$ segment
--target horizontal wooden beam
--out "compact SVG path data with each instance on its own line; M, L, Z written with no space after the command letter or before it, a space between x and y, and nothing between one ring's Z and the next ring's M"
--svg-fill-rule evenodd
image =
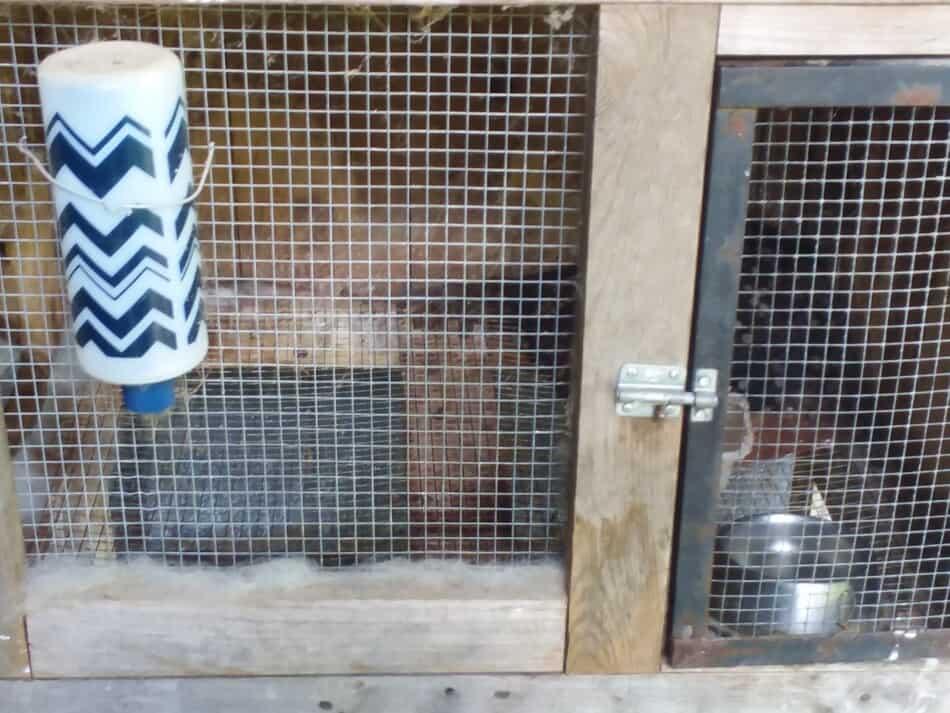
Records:
M562 670L566 601L563 570L557 565L487 568L450 563L399 563L349 571L321 571L301 561L285 561L228 570L168 568L149 563L82 566L54 563L31 569L27 584L27 615L35 678L228 675L287 675L329 673L417 673L550 672Z
M718 54L725 56L838 56L861 55L950 55L950 5L857 7L853 5L823 6L743 6L730 4L722 7L718 45Z
M749 713L786 708L797 711L860 711L864 713L935 713L945 710L950 695L950 677L932 667L918 668L882 666L863 671L821 671L797 669L778 672L754 668L717 673L679 673L626 677L546 676L440 676L204 679L43 681L0 684L4 713L144 713L192 713L196 711L226 711L230 713L257 713L261 711L389 713L393 711L450 711L457 713L575 713L579 711L657 713L701 710L707 713Z
M383 8L389 5L399 8L408 7L459 6L458 0L403 0L387 2L383 0L263 0L256 5L286 6L291 5L345 5L355 7ZM947 0L852 0L852 6L932 6L945 4ZM721 0L622 0L612 0L611 5L721 5ZM842 0L733 0L730 4L743 5L839 5ZM482 7L493 5L508 8L522 6L551 6L551 0L518 0L514 2L507 0L467 0L464 5ZM178 3L162 2L158 0L147 0L143 4L165 5L170 4L193 5L243 5L245 0L184 0ZM45 0L41 4L71 5L89 5L85 0ZM95 4L101 6L128 4L128 0L101 0ZM598 5L605 4L598 0L577 0L571 5ZM37 4L32 0L12 0L9 4Z

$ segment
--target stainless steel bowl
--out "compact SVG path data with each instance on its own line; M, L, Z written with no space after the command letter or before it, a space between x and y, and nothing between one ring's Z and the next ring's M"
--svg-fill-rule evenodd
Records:
M799 635L830 634L845 628L853 610L855 600L853 582L862 579L866 571L866 561L857 548L854 538L842 533L835 523L814 518L788 514L770 514L750 517L723 528L719 531L711 608L723 628L740 635L792 634Z

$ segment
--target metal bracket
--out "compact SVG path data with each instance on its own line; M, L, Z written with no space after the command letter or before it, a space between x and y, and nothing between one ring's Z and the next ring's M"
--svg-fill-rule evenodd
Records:
M692 422L711 422L718 403L717 389L718 373L716 369L696 369L694 375L692 392L686 390L686 369L674 366L627 363L620 368L616 388L616 410L618 415L636 418L672 418L680 416L684 406L691 406L690 418Z

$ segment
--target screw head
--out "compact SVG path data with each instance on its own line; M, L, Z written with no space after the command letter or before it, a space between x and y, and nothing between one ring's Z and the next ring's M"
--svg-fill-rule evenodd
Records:
M625 369L625 373L627 376L634 377L638 375L639 371L639 370L635 367L630 366Z
M678 407L673 405L666 405L663 410L663 415L669 418L674 417L678 415L679 411Z
M711 412L707 409L699 409L695 411L695 420L702 421L707 421L711 419Z
M708 376L701 376L698 382L700 387L708 387L710 384L710 380Z
M635 404L629 403L623 405L623 409L622 410L626 413L630 413L634 412L636 408Z
M668 373L671 378L676 378L678 377L680 373L679 369L674 367L669 369Z

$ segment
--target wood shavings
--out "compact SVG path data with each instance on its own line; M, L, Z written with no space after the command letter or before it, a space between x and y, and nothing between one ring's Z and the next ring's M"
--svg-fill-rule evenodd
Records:
M563 9L552 8L550 12L545 16L544 21L553 31L558 31L565 25L571 22L573 18L575 10L575 6L569 6Z

